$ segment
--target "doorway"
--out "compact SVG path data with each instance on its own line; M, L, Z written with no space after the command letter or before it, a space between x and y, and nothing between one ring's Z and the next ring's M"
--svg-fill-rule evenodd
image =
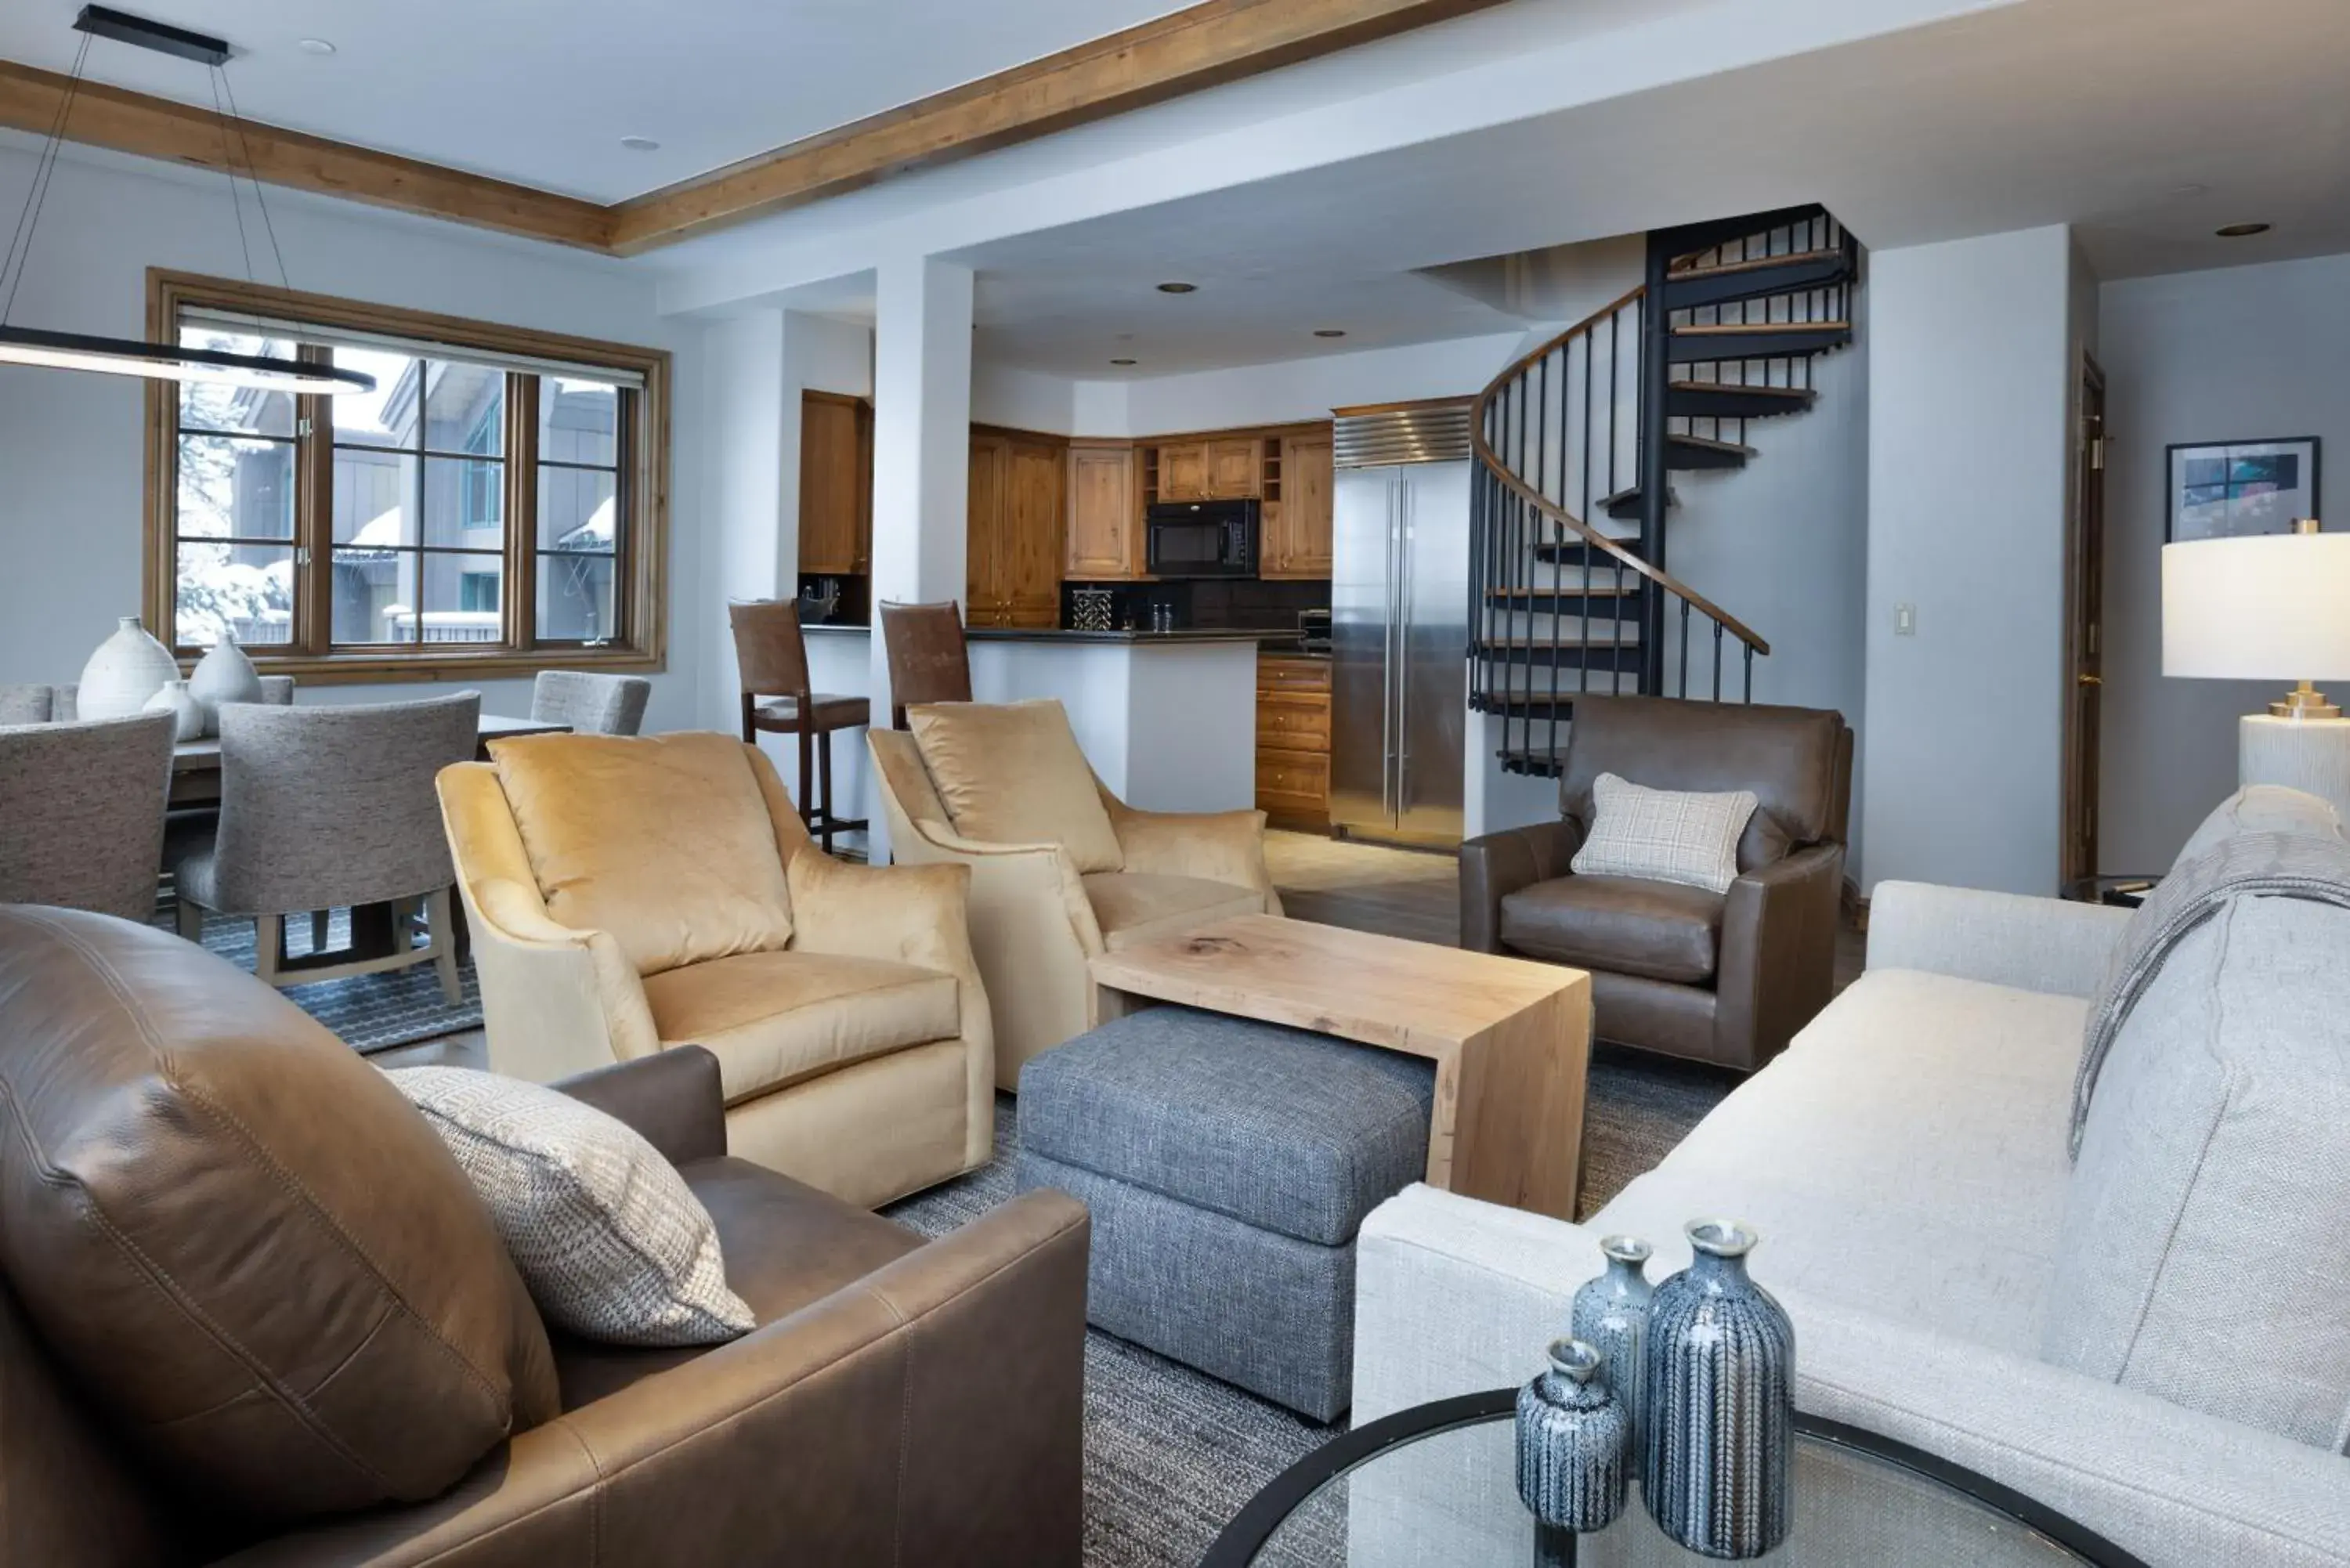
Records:
M2066 533L2066 698L2060 877L2066 883L2098 875L2100 759L2102 701L2102 609L2105 559L2106 379L2095 360L2085 354L2082 358L2074 458L2074 491Z

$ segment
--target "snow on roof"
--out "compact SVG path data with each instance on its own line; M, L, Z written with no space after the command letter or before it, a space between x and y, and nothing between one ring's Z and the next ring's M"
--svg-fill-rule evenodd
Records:
M606 497L587 521L560 536L555 545L557 550L570 552L611 551L615 546L616 497Z

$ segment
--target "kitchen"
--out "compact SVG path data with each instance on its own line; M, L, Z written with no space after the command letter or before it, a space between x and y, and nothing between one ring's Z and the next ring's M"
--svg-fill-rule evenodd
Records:
M1283 827L1330 831L1335 738L1351 727L1368 757L1370 807L1352 810L1340 824L1383 837L1458 841L1459 770L1422 785L1417 818L1379 814L1379 774L1400 732L1385 664L1387 628L1351 629L1354 671L1334 673L1331 607L1342 531L1364 561L1352 576L1392 573L1388 514L1340 527L1341 490L1352 513L1379 510L1365 473L1340 472L1339 447L1352 441L1357 467L1410 445L1432 416L1453 426L1465 460L1466 400L1339 411L1339 419L1118 440L973 425L970 436L966 617L975 698L1060 697L1105 784L1146 809L1224 809L1255 804ZM800 582L812 663L824 690L861 691L870 680L871 412L862 399L804 392L800 469ZM1454 641L1465 640L1465 462L1444 583ZM1461 758L1461 653L1435 658L1453 762ZM1371 687L1356 724L1333 726L1333 695ZM1450 827L1428 807L1450 794ZM836 756L861 778L863 757Z

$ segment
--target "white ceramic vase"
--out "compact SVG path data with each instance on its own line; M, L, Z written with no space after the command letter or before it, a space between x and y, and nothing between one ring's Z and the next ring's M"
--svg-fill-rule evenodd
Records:
M263 689L257 670L230 632L224 631L216 643L199 660L187 681L192 694L203 711L204 734L218 733L218 710L224 703L261 701Z
M137 715L167 681L179 678L179 668L170 650L144 630L138 617L120 617L118 629L94 651L82 670L77 701L77 717L87 722Z
M175 741L183 742L196 739L203 733L206 713L189 691L189 682L174 678L144 704L142 711L171 711L175 717Z

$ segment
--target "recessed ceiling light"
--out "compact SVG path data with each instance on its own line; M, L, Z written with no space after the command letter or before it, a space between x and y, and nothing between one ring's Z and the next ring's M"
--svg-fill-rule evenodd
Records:
M619 138L619 144L622 148L634 151L648 152L659 150L661 144L657 140L639 135L630 135Z
M1339 338L1347 335L1344 329L1328 328L1314 329L1314 337L1324 338Z
M2232 238L2249 237L2269 232L2272 226L2267 223L2242 223L2225 225L2215 231L2217 237Z
M299 40L296 47L305 53L321 57L331 56L337 52L337 47L331 41L315 37L307 37Z
M1108 362L1114 367L1134 367L1138 362L1134 358L1114 358Z
M1170 281L1161 283L1156 286L1159 292L1173 295L1182 295L1196 291L1197 286L1191 283Z

